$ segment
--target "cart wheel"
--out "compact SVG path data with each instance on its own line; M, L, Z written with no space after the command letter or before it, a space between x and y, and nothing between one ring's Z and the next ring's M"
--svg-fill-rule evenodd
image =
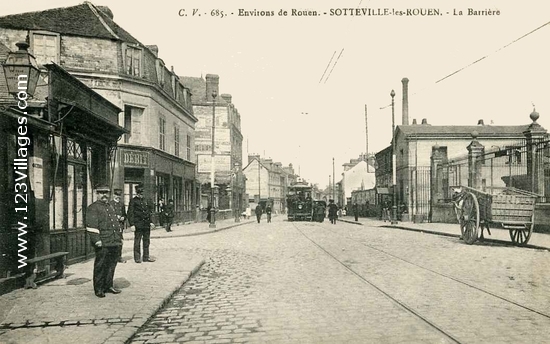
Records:
M460 223L463 240L468 244L473 244L477 240L479 224L480 224L480 219L479 204L477 198L474 194L467 192L464 197L464 200L462 208L462 214Z
M518 246L523 246L527 245L532 233L534 225L534 213L531 218L531 223L529 223L525 224L523 228L520 227L516 228L510 228L509 231L510 237L513 243Z

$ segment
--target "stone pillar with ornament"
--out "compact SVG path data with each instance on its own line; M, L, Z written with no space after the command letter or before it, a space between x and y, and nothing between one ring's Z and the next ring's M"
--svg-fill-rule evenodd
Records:
M481 186L481 179L482 155L484 150L484 146L476 139L479 135L477 131L474 131L471 133L472 139L471 143L467 146L468 152L468 186L475 189L479 189Z
M530 115L532 122L523 133L526 139L527 169L527 176L530 176L531 180L531 191L541 196L544 196L545 189L544 166L544 149L545 139L547 136L547 130L542 127L541 125L536 122L539 118L539 114L534 108L533 111Z

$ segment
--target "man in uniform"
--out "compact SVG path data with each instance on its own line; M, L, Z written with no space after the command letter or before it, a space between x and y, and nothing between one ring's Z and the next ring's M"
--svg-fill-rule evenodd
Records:
M114 288L113 281L115 271L119 256L119 251L122 244L122 239L119 227L119 223L115 211L109 203L109 186L100 186L96 188L98 200L90 205L87 209L86 218L86 231L89 232L90 240L93 245L95 251L95 255L93 275L93 283L95 295L101 298L105 297L105 293L110 293L117 294L122 291Z
M119 222L121 236L122 240L123 238L124 225L127 217L125 207L122 201L122 189L113 189L113 198L110 202L111 206L114 208L117 218ZM122 251L122 246L121 244L119 257L118 262L123 263L127 262L121 257Z
M144 198L143 193L143 186L141 183L135 186L136 196L130 201L127 215L130 226L135 226L134 241L134 260L136 263L147 262L153 262L156 260L149 256L150 234L150 230L155 227L151 220L151 210L148 203ZM143 261L141 255L141 243L143 237Z
M260 223L262 214L263 213L263 209L261 205L259 203L255 208L255 213L257 220L258 223Z

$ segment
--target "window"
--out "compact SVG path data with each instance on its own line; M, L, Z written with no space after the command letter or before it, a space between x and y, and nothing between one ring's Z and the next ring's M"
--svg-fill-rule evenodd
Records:
M128 130L130 133L124 135L124 143L135 143L139 141L141 134L141 128L142 116L144 109L126 105L124 107L124 128Z
M35 58L38 64L42 65L54 62L59 64L59 44L59 35L54 33L44 33L32 33L31 38L32 51Z
M186 159L189 161L191 161L191 142L192 140L190 135L187 135L186 155Z
M165 66L161 59L157 60L157 74L158 82L161 87L163 87L165 83L165 72L164 68Z
M164 117L159 117L159 149L161 150L165 150L166 148L166 142L165 133L166 121Z
M126 46L125 53L125 70L127 74L135 76L141 76L141 56L142 52L140 49L130 46Z
M175 126L174 129L174 155L178 156L178 158L180 154L179 150L180 146L180 128L177 126Z

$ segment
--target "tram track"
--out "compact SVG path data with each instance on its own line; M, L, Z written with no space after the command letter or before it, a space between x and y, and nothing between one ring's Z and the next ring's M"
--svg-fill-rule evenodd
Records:
M371 249L392 257L421 269L425 270L440 276L451 280L473 289L489 295L496 298L524 309L531 312L535 313L550 319L550 314L543 312L521 304L520 303L495 293L479 287L455 277L451 276L420 265L411 261L380 249L371 245L369 245L361 241L355 240L351 238L345 238L352 241L353 241ZM341 234L328 229L331 233L342 236ZM319 226L323 228L325 227Z
M459 284L463 286L527 311L544 317L550 320L550 315L544 312L522 304L518 302L460 279L438 271L426 267L412 261L356 239L345 236L341 233L337 232L319 224L312 224L316 228L320 228L332 234L343 238L384 255L415 267L424 271L430 273ZM421 320L429 326L437 331L453 342L460 343L458 339L439 325L405 302L396 298L389 292L351 267L321 244L302 230L293 222L294 228L303 236L314 245L363 282L367 284L398 305Z
M297 231L314 245L318 247L322 251L355 276L364 283L366 283L389 299L393 302L397 304L408 312L420 319L430 327L434 329L455 343L461 343L459 340L439 326L402 301L398 300L380 287L357 272L348 266L325 248L307 235L301 230L295 225L297 224L291 223Z

